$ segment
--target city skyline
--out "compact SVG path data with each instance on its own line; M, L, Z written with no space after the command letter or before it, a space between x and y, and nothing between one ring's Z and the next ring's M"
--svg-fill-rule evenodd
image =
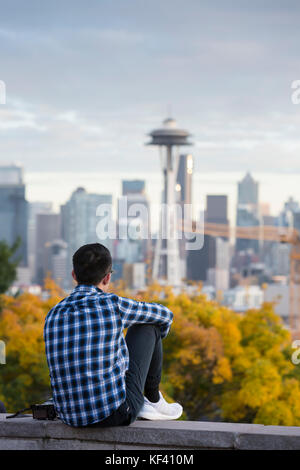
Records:
M24 171L24 179L27 186L26 190L28 202L42 201L47 202L52 200L55 210L59 210L59 206L65 202L76 188L80 186L91 192L111 192L115 202L122 193L122 180L142 180L145 176L143 172L123 173L123 176L110 172L108 177L101 172L85 172L80 175L76 172L52 172L48 173ZM237 199L237 183L245 176L245 172L218 172L204 173L194 172L193 201L203 208L206 195L211 194L226 194L229 199L229 220L234 224ZM282 209L286 201L291 197L300 202L300 189L298 181L298 175L279 175L251 172L252 176L260 183L260 202L269 204L271 214L276 214ZM155 173L147 173L146 184L146 191L152 204L160 204L162 181L160 172ZM287 182L278 192L278 187L285 178Z
M152 278L155 262L154 248L157 244L157 236L152 237L158 226L144 235L133 239L129 228L132 222L135 227L139 224L152 224L153 205L148 201L146 180L134 178L121 180L122 193L126 200L126 212L118 210L115 217L110 208L108 225L103 232L98 230L101 204L112 207L113 197L110 190L104 195L104 188L89 192L81 186L72 191L65 204L60 205L60 211L55 213L51 203L39 201L28 203L25 194L26 185L23 181L23 168L16 166L0 166L0 189L14 201L19 199L18 188L22 187L22 204L28 204L28 216L26 224L21 230L16 225L20 211L17 204L12 206L9 198L2 198L0 207L3 219L9 209L11 217L7 219L6 230L18 230L21 237L28 238L27 248L24 254L23 263L19 265L14 289L42 289L43 281L49 273L63 289L69 290L74 287L70 276L72 255L82 244L100 242L109 247L113 258L115 282L121 279L132 289L144 289ZM273 298L277 291L272 284L279 282L285 299L279 310L284 318L287 313L287 284L290 274L290 246L284 246L277 241L269 242L265 239L262 252L260 243L238 243L240 238L224 237L217 232L207 235L212 228L208 227L208 231L196 246L187 245L184 235L178 251L179 261L178 283L170 281L170 285L177 289L190 282L203 282L203 292L218 299L224 295L224 302L231 302L240 308L246 308L247 300L243 289L244 277L257 280L257 290L253 290L253 302L257 295L257 306L262 298L261 282L267 281L269 287L265 294ZM260 200L260 183L248 172L234 182L238 195L236 207L237 213L237 225L256 227L259 221L274 228L278 225L290 226L292 220L295 227L299 231L300 215L299 202L294 199L287 199L277 216L270 215L268 204ZM204 231L207 223L228 224L228 194L206 194ZM188 188L193 187L193 174L191 162L191 154L181 154L181 160L186 163L180 167L176 179L183 184L183 190L189 176ZM146 212L142 213L132 220L127 210L134 203L145 205ZM11 244L14 240L8 237L2 226L2 238ZM193 194L180 195L187 198L193 206ZM169 282L168 277L163 276L159 282ZM178 183L173 188L178 192ZM238 214L242 210L242 219ZM179 197L176 204L181 204ZM113 202L119 204L120 199Z
M124 173L123 177L110 173L111 180L101 173L84 173L80 175L76 172L53 172L49 173L29 172L21 167L22 177L25 184L25 197L29 203L51 203L53 212L59 212L61 205L65 204L73 192L79 187L83 187L89 192L97 194L111 194L113 202L113 213L117 215L117 200L122 194L122 181L145 180L145 191L151 205L156 206L160 204L162 192L162 179L159 173L154 174L148 173L147 179L142 172ZM236 206L238 199L238 182L244 178L246 174L237 172L229 173L218 172L201 174L193 172L193 186L192 197L195 216L205 207L205 199L207 195L226 195L228 199L228 217L231 225L236 225ZM259 184L259 198L263 211L267 210L269 216L276 216L283 210L284 206L290 198L300 203L300 190L297 175L268 175L249 172ZM155 212L152 211L152 226L156 231L158 222ZM285 177L288 181L285 190L277 191ZM4 167L0 160L0 167Z

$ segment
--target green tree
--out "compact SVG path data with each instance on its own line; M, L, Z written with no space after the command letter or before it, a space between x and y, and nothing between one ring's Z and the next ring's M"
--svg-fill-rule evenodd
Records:
M0 242L0 294L5 293L14 281L16 279L17 269L20 259L12 259L18 249L20 245L20 238L18 238L12 246L9 246L6 241L2 240Z

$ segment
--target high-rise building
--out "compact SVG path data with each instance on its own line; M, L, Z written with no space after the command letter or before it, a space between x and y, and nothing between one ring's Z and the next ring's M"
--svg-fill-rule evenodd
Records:
M247 173L243 179L238 184L238 191L237 214L236 225L241 227L246 226L259 226L259 198L258 194L259 188L259 183L254 180L250 173ZM259 252L259 244L258 240L236 239L236 251L247 251L256 254Z
M258 199L259 183L255 181L249 172L248 172L242 180L238 184L238 205L245 205L249 210L249 206L254 206L256 211L258 207Z
M228 238L215 237L208 235L204 235L204 242L203 247L199 250L192 251L188 253L188 264L187 277L191 280L198 280L206 282L212 285L216 290L226 290L229 286L230 258L230 247ZM228 209L227 195L208 195L206 201L205 222L228 225L229 222L227 217Z
M290 256L291 244L285 244L269 241L263 241L263 254L262 259L266 265L266 269L271 276L283 276L287 277L289 275L290 267ZM299 219L300 208L298 202L291 197L284 203L283 208L277 217L271 216L272 215L262 217L263 225L288 227L300 228Z
M36 246L37 242L36 238L37 224L37 214L47 214L52 213L52 202L30 202L28 208L28 265L30 273L31 281L33 282L35 281L36 265Z
M60 238L61 230L61 221L60 214L48 213L40 213L36 215L36 224L35 253L36 257L35 268L35 282L38 284L43 285L45 278L50 270L48 259L48 250L49 244L55 240Z
M194 162L192 154L182 154L179 158L177 175L176 182L177 203L181 205L182 218L192 217L192 189L193 167ZM187 258L186 241L183 236L183 238L179 240L179 248L180 266L181 278L185 279L187 275ZM187 211L186 205L190 205L190 211ZM186 224L190 221L185 220Z
M207 195L206 204L205 221L213 223L229 225L228 216L228 200L226 195Z
M23 181L23 172L22 168L16 165L0 166L0 218L1 222L0 227L0 240L4 240L11 246L19 237L21 241L20 246L15 256L16 259L20 258L20 266L27 266L27 235L28 213L28 204L25 197L25 185Z
M293 212L293 226L298 232L300 235L300 210L296 211L298 212Z
M300 207L298 202L293 199L293 197L289 197L288 202L287 200L284 204L284 211L288 211L296 212L300 210Z
M116 247L115 258L126 263L134 263L145 262L149 259L150 241L150 205L147 197L145 193L145 182L141 180L127 180L122 182L122 197L119 201L118 208L118 226L120 239L119 239ZM123 234L127 234L125 238Z
M67 272L71 272L72 261L72 257L75 251L81 246L90 243L101 243L111 251L113 246L113 239L111 235L108 231L112 216L110 211L106 212L103 216L97 215L97 211L101 206L105 204L104 209L112 206L112 195L89 193L83 188L79 186L72 194L70 198L65 205L61 207L62 227L63 238L68 245L68 261ZM107 229L105 234L99 238L101 235L97 229L98 223L104 220L104 217L107 221Z
M105 195L89 193L83 188L77 188L72 194L70 199L62 208L63 229L65 240L68 244L69 249L72 253L84 244L91 243L101 242L109 248L111 248L111 241L109 237L105 240L103 239L99 240L96 230L99 220L99 216L97 216L97 209L100 205L105 204L112 205L112 195Z
M210 244L211 246L209 264L207 272L207 281L215 287L216 291L228 289L229 285L230 269L230 244L228 238L217 237L211 238ZM225 225L229 225L228 214L228 199L226 195L207 195L206 203L205 222Z
M22 167L18 165L13 164L11 165L6 165L0 166L0 185L23 185L23 169Z
M131 289L142 289L145 287L146 275L146 270L145 263L135 263L129 264L125 263L123 267L123 278L125 282L126 285Z
M259 239L260 249L260 261L264 263L265 271L265 276L282 275L288 274L286 268L289 263L289 254L290 245L288 244L284 245L280 243L273 241ZM279 225L279 217L271 215L269 211L262 211L262 204L260 204L260 223L265 227L273 226L274 227ZM265 208L269 205L264 204Z
M291 246L290 244L286 244L275 242L269 242L271 246L267 253L269 256L264 260L267 268L272 276L283 276L288 277L290 273L290 256Z
M178 199L180 203L187 204L192 204L192 187L193 165L194 163L192 154L181 154L179 160L178 169L176 183L176 190L178 193Z
M67 247L67 243L61 239L57 239L52 241L47 244L47 267L52 279L63 289L68 288L69 284L70 273L67 272L67 258L68 254Z
M138 218L142 220L142 222L148 231L150 221L149 202L146 196L145 191L145 181L141 180L123 180L122 183L122 196L127 198L127 219L132 220ZM119 211L118 218L123 218Z
M278 225L281 226L286 226L293 227L298 230L300 230L300 225L299 221L300 215L300 207L298 202L296 201L291 197L284 203L284 206L278 217Z
M229 241L225 239L217 236L214 240L213 261L213 266L209 267L207 271L207 281L210 285L214 286L216 291L223 291L229 288L230 280L230 250Z
M214 266L215 252L215 241L212 236L204 235L204 239L203 248L196 250L191 250L187 252L187 279L190 280L207 282L207 273L209 268Z
M123 180L122 183L122 196L126 196L130 194L143 194L145 190L145 181L143 180Z

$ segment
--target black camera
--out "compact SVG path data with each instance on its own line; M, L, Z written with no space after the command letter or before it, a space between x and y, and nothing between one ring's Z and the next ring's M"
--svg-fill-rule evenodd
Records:
M32 415L33 415L33 419L42 420L53 420L57 417L55 409L53 404L34 404L36 405L31 405Z

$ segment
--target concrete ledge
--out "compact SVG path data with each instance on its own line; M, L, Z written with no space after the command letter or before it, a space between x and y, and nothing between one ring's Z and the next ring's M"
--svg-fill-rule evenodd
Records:
M57 450L91 450L100 449L109 450L180 449L238 449L287 450L300 449L300 427L266 426L261 425L186 421L138 421L127 427L97 428L72 428L62 423L58 420L52 421L40 421L34 420L30 417L25 417L6 420L6 415L0 414L0 450L8 450L12 449L21 450Z

